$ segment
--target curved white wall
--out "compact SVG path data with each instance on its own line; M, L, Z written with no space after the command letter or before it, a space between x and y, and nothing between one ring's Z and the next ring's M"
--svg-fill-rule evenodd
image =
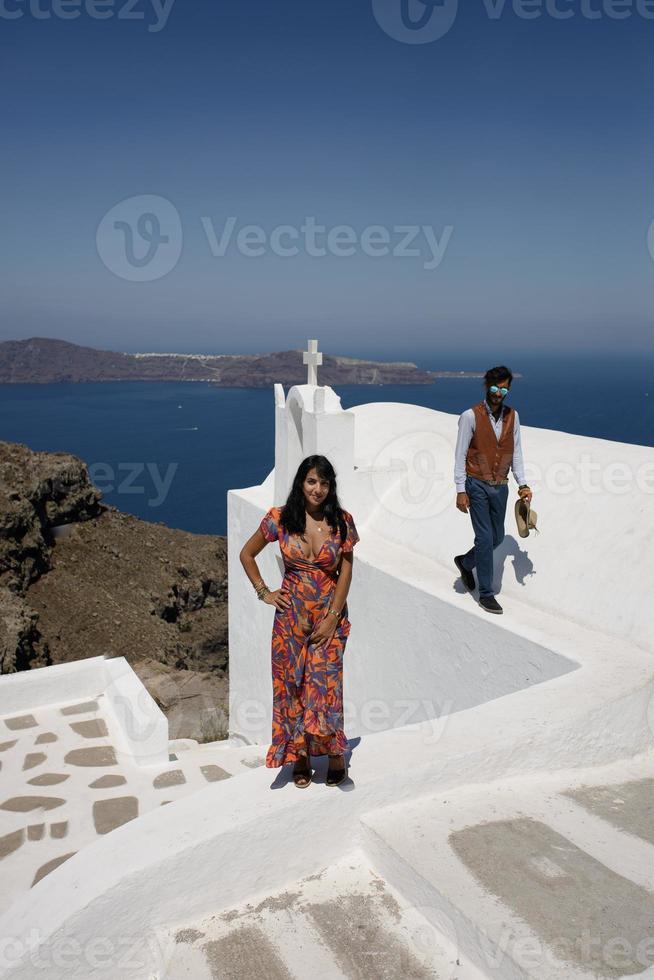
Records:
M522 438L528 480L534 492L533 507L537 511L542 534L519 538L512 510L518 490L511 474L505 543L496 551L496 583L509 605L514 598L577 623L608 632L652 650L654 646L654 605L645 599L654 575L654 449L530 427L522 423ZM400 403L376 403L354 407L356 480L350 508L364 535L393 541L457 574L451 558L472 546L473 534L469 517L456 510L453 465L458 416Z

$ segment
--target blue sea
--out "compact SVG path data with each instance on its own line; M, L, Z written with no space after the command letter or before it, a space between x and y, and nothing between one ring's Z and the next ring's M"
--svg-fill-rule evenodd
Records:
M85 460L93 483L102 491L104 501L141 518L197 533L226 534L226 490L260 484L274 464L274 406L272 389L221 389L205 383L108 382L104 383L35 385L31 384L0 385L0 440L21 442L38 451L67 451ZM520 373L509 396L524 424L654 447L654 358L524 356L511 362L512 371ZM336 386L343 408L374 401L407 402L457 414L481 398L481 379L440 379L433 385ZM482 370L489 365L436 357L418 358L405 351L398 359L412 359L422 368L437 370Z

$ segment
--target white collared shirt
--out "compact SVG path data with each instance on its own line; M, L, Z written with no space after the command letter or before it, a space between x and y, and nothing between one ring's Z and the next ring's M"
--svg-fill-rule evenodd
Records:
M460 415L458 425L458 434L455 452L454 479L457 492L465 492L466 468L467 453L475 430L476 424L474 409L470 408ZM514 427L514 448L511 469L518 485L526 484L518 413L515 409ZM498 442L501 435L504 412L500 413L499 419L496 419L486 399L484 399L484 404L487 410L490 421Z

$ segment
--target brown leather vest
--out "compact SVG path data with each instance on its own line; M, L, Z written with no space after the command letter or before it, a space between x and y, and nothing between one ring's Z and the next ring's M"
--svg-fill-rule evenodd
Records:
M488 415L487 404L483 401L472 407L475 414L475 430L466 456L466 473L479 479L496 482L507 480L514 453L514 427L515 411L511 406L503 405L503 423L499 442Z

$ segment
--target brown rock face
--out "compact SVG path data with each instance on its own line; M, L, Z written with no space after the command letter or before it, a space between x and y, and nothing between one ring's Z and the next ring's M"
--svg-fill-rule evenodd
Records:
M223 536L197 535L144 521L101 503L102 493L90 482L85 462L67 453L38 453L21 444L0 442L0 674L103 655L126 657L169 718L171 738L189 737L207 741L226 735L227 687L227 567L226 540ZM66 525L66 535L56 531L59 525Z

